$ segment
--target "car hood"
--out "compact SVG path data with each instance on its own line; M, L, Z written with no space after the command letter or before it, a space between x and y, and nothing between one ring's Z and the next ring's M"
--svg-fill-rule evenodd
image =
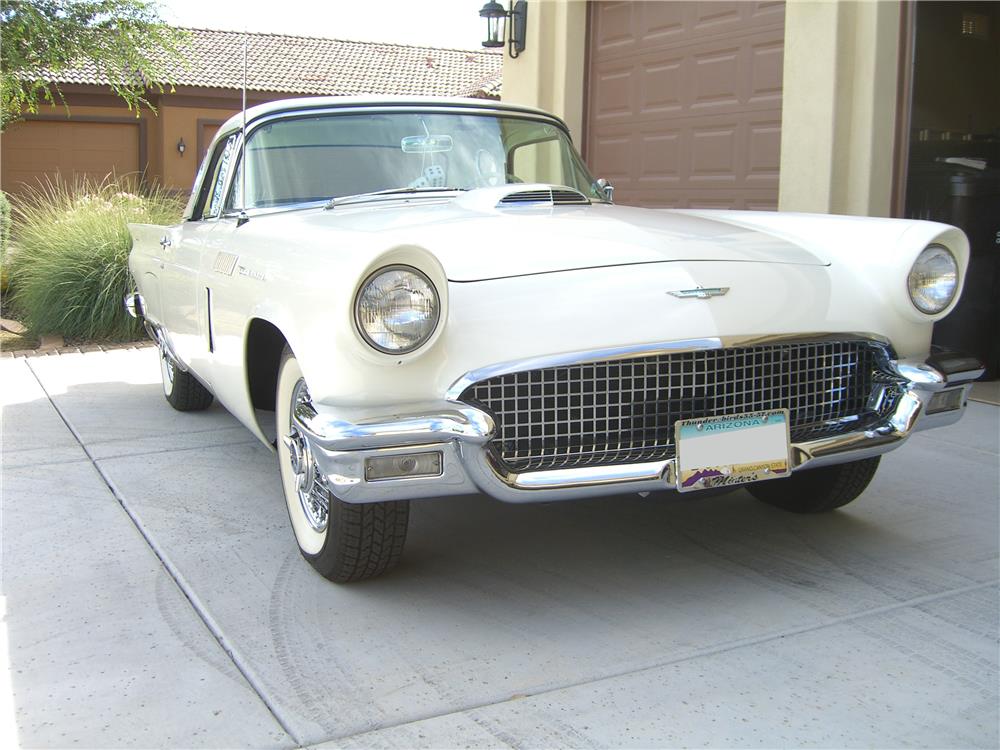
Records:
M769 233L713 218L664 209L646 209L604 204L532 207L528 206L498 207L473 191L456 199L409 198L366 205L341 206L312 215L311 220L377 238L377 246L417 245L436 255L450 281L466 282L614 266L672 262L722 261L825 266L829 261L791 241Z

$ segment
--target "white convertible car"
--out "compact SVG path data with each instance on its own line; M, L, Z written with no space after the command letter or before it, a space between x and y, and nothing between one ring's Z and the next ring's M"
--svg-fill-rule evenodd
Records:
M125 301L159 345L165 397L176 410L204 409L216 398L265 444L274 447L292 529L302 554L322 575L339 582L370 578L396 565L403 550L410 499L481 492L507 502L536 502L668 489L685 492L743 484L758 499L795 512L821 512L847 504L865 490L883 453L901 445L914 431L959 420L981 363L958 353L931 350L931 326L956 305L967 264L968 244L961 230L931 222L738 211L656 210L612 205L610 186L593 178L575 151L564 122L544 112L485 100L336 98L285 100L251 109L222 126L199 172L182 224L169 227L134 225L130 265L137 289Z

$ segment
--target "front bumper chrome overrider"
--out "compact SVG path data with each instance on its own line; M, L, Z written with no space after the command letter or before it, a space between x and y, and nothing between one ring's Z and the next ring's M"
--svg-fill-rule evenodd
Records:
M487 445L497 429L492 417L482 409L446 399L436 403L414 405L399 413L381 415L325 407L297 407L293 417L309 444L318 467L334 494L345 502L361 503L455 495L481 492L506 502L542 502L623 493L677 489L675 458L636 464L594 466L516 473L505 469L494 459ZM921 358L889 361L889 366L901 379L904 390L892 413L872 428L792 443L792 471L864 459L896 449L914 432L958 422L964 412L971 383L983 373L983 366L976 359L952 352L938 351ZM371 459L409 456L433 452L441 454L439 475L366 480L366 468Z

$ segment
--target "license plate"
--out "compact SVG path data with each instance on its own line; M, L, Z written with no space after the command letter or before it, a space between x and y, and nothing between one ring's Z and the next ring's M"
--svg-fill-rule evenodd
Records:
M680 420L675 423L675 435L678 490L684 492L786 477L790 472L789 416L787 408L739 415Z

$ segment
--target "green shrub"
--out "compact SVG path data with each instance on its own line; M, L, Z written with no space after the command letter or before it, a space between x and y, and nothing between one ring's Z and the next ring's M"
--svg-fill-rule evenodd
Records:
M26 327L34 334L56 333L71 338L93 340L132 340L138 336L142 327L123 310L122 299L132 286L126 262L132 243L126 223L172 224L180 220L184 202L161 189L139 189L134 181L106 179L101 182L81 180L71 184L61 181L47 183L18 200L13 207L13 232L18 251L11 256L12 301Z
M9 201L5 193L0 190L0 263L5 260L9 242L11 222L11 209Z
M11 219L11 209L10 204L5 193L0 190L0 291L6 290L7 286L7 254L10 235Z

